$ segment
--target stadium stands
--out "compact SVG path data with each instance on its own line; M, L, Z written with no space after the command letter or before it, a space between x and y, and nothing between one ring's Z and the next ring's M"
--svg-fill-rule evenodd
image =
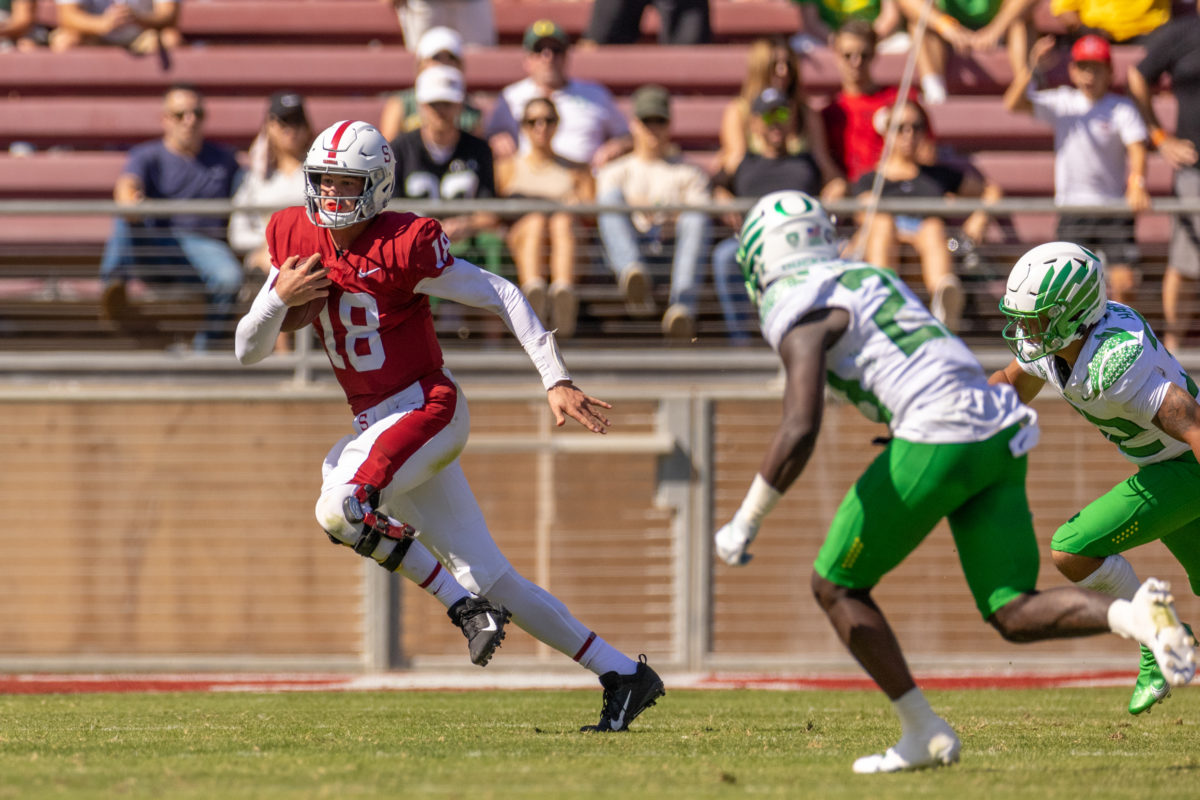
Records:
M244 150L261 125L267 95L284 87L305 93L316 128L347 117L377 120L384 93L412 85L414 60L401 46L395 15L378 0L188 0L181 25L192 46L173 52L166 60L134 57L114 48L83 49L56 55L44 52L8 56L0 73L0 199L108 199L128 146L159 136L160 93L170 82L191 82L207 95L209 137ZM690 160L710 167L724 104L738 91L745 65L745 42L759 35L793 32L798 16L791 2L713 0L713 21L717 45L662 48L651 44L658 20L647 14L642 45L575 49L571 56L571 74L609 85L625 108L633 88L649 80L666 84L676 96L674 133ZM1049 197L1053 189L1051 134L1048 126L1005 112L999 99L1010 78L1006 54L1000 51L967 58L952 57L947 73L950 101L930 111L937 140L971 156L978 167L1010 196ZM5 218L0 226L0 283L25 286L48 268L73 281L92 277L110 223L106 217ZM472 50L467 59L467 80L476 102L488 111L499 89L523 76L520 34L533 19L551 16L576 37L586 26L591 3L559 0L495 0L500 47ZM805 86L818 105L838 84L832 53L821 49L801 61ZM1008 247L1049 235L1052 219L1018 214L1005 238ZM623 322L616 296L597 286L592 293L613 304L595 303L589 312L605 319L604 331L641 330L636 323ZM883 55L875 63L880 83L899 83L904 63L902 55ZM1153 195L1170 193L1170 171L1160 158L1152 158L1149 184ZM1153 250L1166 240L1165 218L1155 216L1139 223ZM1120 87L1127 67L1141 56L1137 47L1116 47L1113 66ZM1173 100L1163 94L1157 102L1161 118L1174 120ZM32 155L5 154L16 141L32 145ZM1058 24L1041 11L1037 21L1042 30L1055 30ZM52 4L42 3L40 14L52 13Z

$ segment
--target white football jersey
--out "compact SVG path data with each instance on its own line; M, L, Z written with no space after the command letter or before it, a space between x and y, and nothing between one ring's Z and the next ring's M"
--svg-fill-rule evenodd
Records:
M827 382L832 391L857 407L868 419L887 423L893 435L904 440L925 443L956 443L981 441L1018 422L1036 423L1036 414L1021 403L1011 385L989 386L984 370L965 344L940 323L893 272L860 262L833 260L800 265L767 285L759 304L760 321L765 338L777 352L782 339L800 318L818 308L837 307L850 313L849 327L827 354Z
M1072 370L1064 377L1056 366L1056 356L1050 355L1021 365L1026 372L1042 379L1052 386L1084 417L1096 426L1131 461L1139 465L1169 460L1190 450L1189 446L1163 432L1152 422L1172 382L1196 397L1197 386L1176 360L1165 348L1138 312L1123 304L1108 302L1106 312L1094 326Z

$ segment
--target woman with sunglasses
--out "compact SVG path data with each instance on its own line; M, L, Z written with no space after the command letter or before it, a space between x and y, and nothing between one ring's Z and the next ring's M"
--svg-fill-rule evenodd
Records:
M988 203L1000 199L1001 190L974 171L945 164L927 164L923 156L931 151L928 116L919 102L908 100L899 108L895 140L889 157L873 171L861 176L851 189L852 194L864 200L870 196L878 171L883 175L881 198L901 198L981 197ZM865 261L895 270L899 262L899 245L903 243L915 249L919 257L924 285L930 296L930 311L953 332L959 328L965 298L960 280L954 273L951 253L948 248L945 219L938 216L921 217L877 212L873 218L869 229L860 233L865 239ZM987 213L981 210L971 214L962 226L965 235L976 242L982 239L989 221ZM886 131L887 116L882 127Z
M822 172L823 184L841 176L841 171L830 155L820 115L810 106L803 84L796 55L782 38L755 40L750 46L747 59L747 72L738 96L729 102L724 111L719 135L720 151L718 159L719 167L732 175L747 153L757 154L763 152L763 142L753 129L751 106L765 89L773 88L783 93L789 100L791 114L795 121L786 146L790 154L810 153Z
M528 214L513 222L506 241L516 266L520 287L546 327L557 330L559 339L571 338L576 328L578 299L575 289L576 228L574 216L565 212ZM560 121L556 105L549 98L535 98L526 105L521 120L522 130L530 148L496 164L497 191L500 196L545 199L560 203L592 202L595 195L594 180L586 167L558 156L550 146Z

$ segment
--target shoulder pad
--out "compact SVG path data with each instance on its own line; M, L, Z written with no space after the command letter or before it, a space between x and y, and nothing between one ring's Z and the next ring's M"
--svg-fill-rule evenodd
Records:
M1089 363L1087 380L1089 391L1093 396L1111 388L1127 373L1143 352L1143 346L1136 335L1123 329L1111 329L1100 333L1102 340Z

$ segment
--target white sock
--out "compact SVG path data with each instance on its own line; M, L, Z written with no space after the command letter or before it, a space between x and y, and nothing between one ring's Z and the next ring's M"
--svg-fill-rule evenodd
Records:
M919 688L914 687L899 698L893 701L893 707L900 720L903 734L924 729L932 723L941 721L940 717L935 713Z
M1121 554L1108 555L1096 570L1081 580L1076 582L1077 586L1111 596L1128 600L1133 598L1141 583L1130 563Z
M598 675L614 670L621 674L630 674L636 671L636 662L617 651L573 617L564 604L550 593L528 580L510 568L486 591L486 597L493 602L499 603L512 613L513 622L539 640L567 655Z
M942 77L934 74L929 74L920 79L921 89L924 101L926 105L939 105L945 103L947 98L947 93L944 81Z
M416 584L441 602L448 608L456 602L469 594L426 548L418 541L414 540L396 572ZM375 558L383 559L390 554L396 543L392 540L383 540L376 549ZM384 553L379 552L389 544Z

